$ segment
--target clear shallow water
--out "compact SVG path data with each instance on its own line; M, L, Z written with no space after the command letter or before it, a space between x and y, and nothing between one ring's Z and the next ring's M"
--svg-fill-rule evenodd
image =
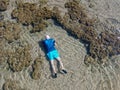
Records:
M54 80L54 79L51 78L49 69L49 65L47 61L45 61L43 71L43 75L41 79L37 80L32 80L29 74L29 67L28 69L21 72L15 73L8 71L4 69L0 68L0 89L2 89L2 86L4 82L8 79L17 80L20 82L19 85L26 90L120 90L120 60L120 56L113 57L112 61L109 61L107 66L93 66L87 67L84 64L83 60L86 53L85 48L81 47L82 44L79 43L79 41L67 35L68 34L59 27L53 26L49 28L46 31L54 37L56 37L56 40L59 41L58 43L61 47L59 50L63 59L64 64L68 71L68 73L69 74L65 75L58 74L58 78ZM30 43L34 45L37 45L37 41L35 42L33 38L26 33L26 35L24 35L23 39L26 39L27 41L31 41ZM53 5L55 6L60 4L59 0L48 0L51 2L55 1L54 5L53 3L49 3L49 5ZM30 2L39 1L37 0L24 0ZM102 7L97 7L100 8L104 8ZM37 38L38 39L37 35L35 38ZM120 0L116 0L116 1L120 1ZM100 0L102 1L104 1L104 0ZM61 4L63 4L62 1ZM110 13L105 14L106 15ZM14 1L16 0L11 0ZM110 0L113 1L115 0ZM104 14L104 9L103 12ZM10 16L9 19L11 18ZM41 39L40 37L38 38ZM63 42L64 40L64 44Z

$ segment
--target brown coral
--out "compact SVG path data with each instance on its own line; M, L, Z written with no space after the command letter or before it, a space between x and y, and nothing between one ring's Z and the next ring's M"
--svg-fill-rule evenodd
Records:
M36 58L33 65L32 64L33 70L32 75L31 75L33 79L40 79L41 75L42 66L43 62L43 59L41 58Z
M13 17L11 18L16 18L18 22L23 24L24 25L32 25L33 27L32 33L33 32L38 32L44 29L47 25L43 20L47 19L52 18L52 11L50 10L46 7L37 7L37 5L36 4L26 3L19 3L18 8L14 9L11 15Z
M0 22L0 27L3 27L4 23L2 22ZM0 31L1 31L1 30L0 29Z
M22 90L22 88L17 84L20 82L16 81L10 79L6 81L3 85L3 90Z
M15 40L19 39L20 35L19 37L19 34L21 30L20 26L19 25L19 24L8 22L4 23L6 22L4 22L1 24L2 28L0 28L0 32L3 38L5 39L10 43L14 41Z
M35 14L33 13L32 13L35 9L36 8L36 4L31 4L27 3L23 4L24 3L19 3L18 8L13 10L13 12L11 14L12 18L17 18L17 21L25 25L27 25L31 24L32 20L33 20L33 16L31 16Z
M48 0L39 0L39 2L41 6L47 4Z
M82 5L82 4L77 3L79 2L73 1L71 2L67 2L65 5L66 8L68 8L68 14L70 15L70 19L79 21L80 20L83 18L86 18L87 16L87 15L84 10L85 9Z
M120 40L117 39L116 35L112 34L111 34L108 32L102 32L101 34L101 38L95 39L93 37L93 39L89 46L88 45L89 50L88 48L88 53L91 57L92 58L98 60L98 63L106 63L108 59L105 58L118 54L120 54ZM91 59L85 58L85 63L87 64L92 62L89 62L93 59Z
M8 3L9 5L9 0L0 0L0 11L5 11L7 8Z
M0 42L2 40L3 36L3 31L0 27Z
M0 14L0 20L1 22L4 18L4 16L1 12Z
M101 36L101 40L103 44L106 49L107 51L108 49L109 55L109 56L116 55L116 54L120 54L120 41L117 37L117 36L113 34L108 32L104 32L104 34L102 31Z
M88 55L86 55L84 59L84 63L88 66L90 65L88 64L96 64L97 62L95 59Z
M24 68L29 66L32 59L31 58L30 51L29 53L30 47L31 46L26 46L22 47L14 48L15 50L11 51L13 50L7 52L8 56L7 54L8 60L7 61L11 70L15 72L17 72L23 70Z
M2 38L2 40L0 40L0 63L1 67L5 62L6 64L6 54L4 50L3 51L5 42Z

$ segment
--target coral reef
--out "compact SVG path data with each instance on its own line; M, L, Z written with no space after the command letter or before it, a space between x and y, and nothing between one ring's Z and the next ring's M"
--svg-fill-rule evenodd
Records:
M103 31L100 35L101 37L101 41L103 45L103 46L107 51L108 49L108 55L110 56L120 54L120 41L117 37L117 36L111 33L105 32L103 34Z
M62 17L60 16L60 12L58 8L56 7L54 7L51 11L48 7L44 7L40 6L39 7L35 4L25 3L20 3L17 8L13 10L12 14L11 14L13 18L16 18L18 22L22 23L24 25L31 25L33 28L34 29L30 32L38 32L44 30L45 27L47 27L47 23L45 23L45 20L49 19L53 19L55 21L64 29L73 36L79 39L86 45L87 52L88 56L85 56L88 58L85 58L85 62L92 60L91 62L95 61L97 60L102 62L103 59L110 56L115 55L120 53L120 40L118 40L116 36L108 32L103 32L99 35L94 29L95 27L96 19L92 18L92 19L88 17L87 13L85 11L85 7L81 4L79 3L75 0L65 3L65 8L69 9L68 10L68 12ZM27 18L22 18L25 17Z
M0 29L2 29L1 26L2 28L4 24L1 20L0 25ZM1 32L3 31L1 30L0 30Z
M3 38L0 38L0 65L4 65L2 64L6 63L5 59L6 57L5 52L4 49L3 51L5 42L5 41L1 39Z
M74 1L72 2L68 2L65 4L65 8L68 8L68 13L70 17L70 19L79 21L80 19L85 18L86 18L86 13L84 12L84 8L81 3L80 5L78 2Z
M18 84L19 82L14 80L8 79L10 80L6 80L6 81L3 85L3 90L25 90L21 88Z
M9 3L9 0L0 0L0 11L3 11L7 10L7 7Z
M9 27L5 27L5 29L4 38L9 42L13 42L11 41L16 40L20 38L19 33L20 33L20 29L19 25L15 24L17 25L13 25L11 28L11 26ZM14 30L9 30L12 28Z
M91 56L87 55L86 55L84 59L84 63L88 66L90 65L88 64L94 64L92 65L97 64L97 60L93 59Z
M48 0L39 0L39 2L41 6L47 4Z
M4 18L4 16L1 12L0 14L0 20L1 22Z
M0 37L4 37L3 38L9 42L7 43L10 43L14 41L14 40L18 40L20 38L19 34L21 30L20 25L16 23L8 22L0 22Z
M33 20L33 16L31 16L35 14L33 13L36 7L36 4L31 4L27 3L23 4L24 3L19 3L18 6L18 8L13 10L12 14L11 12L12 18L17 18L18 24L19 22L25 25L27 25L31 24Z
M39 23L34 22L32 31L30 32L32 33L37 32L41 32L39 31L45 30L43 29L47 27L47 23L44 21L45 22L41 21L43 22Z
M14 47L13 45L13 50L10 50L5 53L7 53L6 57L7 55L7 61L11 70L14 72L17 72L23 70L24 68L29 66L31 61L32 61L31 56L29 50L30 52L30 46L29 45L22 47L23 46L19 47L21 46L18 47Z
M86 12L85 11L83 6L77 2L75 1L71 1L73 2L67 2L65 5L66 8L68 8L68 13L66 13L64 17L62 17L64 18L59 20L58 18L58 21L64 29L65 29L69 32L74 36L78 36L76 37L84 41L88 42L92 42L93 38L96 38L97 37L97 33L95 32L94 27L95 19L89 19Z
M33 70L32 74L31 75L32 78L38 80L36 79L40 79L41 75L41 70L43 66L42 63L43 65L43 58L41 57L37 57L39 58L36 58L32 66Z
M84 7L82 5L75 1L71 1L73 2L69 2L65 4L65 7L68 8L68 14L66 14L66 15L62 21L62 22L58 20L65 29L74 36L75 36L81 40L84 44L88 44L86 48L87 48L88 55L85 58L85 62L86 62L90 63L94 61L95 63L97 59L99 63L100 62L104 62L104 58L109 57L113 55L120 54L120 40L117 39L116 35L111 34L108 32L102 32L99 36L97 33L94 29L94 24L95 26L96 19L92 19L88 18L87 14L84 10Z
M24 25L32 25L33 27L33 31L31 32L38 32L44 29L47 25L44 20L52 17L52 12L46 7L39 7L35 4L25 3L19 3L18 6L18 8L14 9L11 15L13 17L11 18L16 18L18 22L18 23L22 23Z
M6 50L6 44L9 43L9 44L16 40L18 40L20 36L19 35L19 34L21 30L20 26L18 25L20 24L9 22L10 21L7 22L4 21L0 22L0 58L1 56L0 65L3 65L1 64L6 63L8 56L7 57L8 53L9 50Z

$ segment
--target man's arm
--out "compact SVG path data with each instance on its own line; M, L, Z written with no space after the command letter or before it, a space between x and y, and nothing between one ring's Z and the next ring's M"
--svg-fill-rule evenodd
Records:
M55 40L53 38L54 42L53 40L55 46L57 46L57 44Z

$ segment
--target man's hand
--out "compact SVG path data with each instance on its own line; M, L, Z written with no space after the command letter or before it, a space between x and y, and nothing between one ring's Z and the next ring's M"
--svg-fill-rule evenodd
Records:
M55 41L55 46L57 46L57 43Z

